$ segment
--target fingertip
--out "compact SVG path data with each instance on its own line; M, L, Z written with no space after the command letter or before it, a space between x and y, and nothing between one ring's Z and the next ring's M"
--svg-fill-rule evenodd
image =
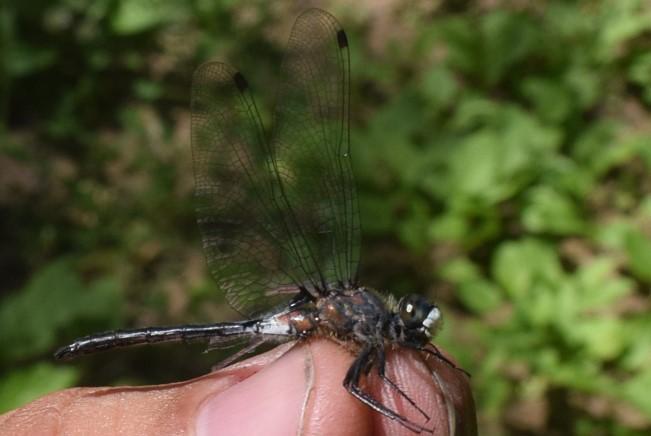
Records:
M446 404L452 408L454 421L450 424L454 430L453 434L464 436L473 436L478 435L476 410L471 385L471 378L466 372L435 356L430 356L425 362L432 375L437 387L446 400Z
M201 436L218 435L278 435L297 434L308 391L308 375L311 371L306 349L302 347L295 347L280 358L269 364L256 373L225 390L204 400L197 413L195 426L197 435Z
M435 434L476 435L476 415L468 377L461 371L453 367L448 363L434 356L425 356L414 350L399 349L388 353L386 375L429 416L429 421L394 389L378 380L373 386L374 394L378 396L384 404L399 412L409 420L435 432ZM382 426L386 434L412 434L397 422L377 415L378 425Z
M373 412L350 394L343 386L343 381L350 366L354 359L354 355L340 346L329 340L314 340L307 344L313 364L313 373L312 386L302 427L303 434L310 435L335 434L344 436L349 435L369 435L374 434L374 425Z

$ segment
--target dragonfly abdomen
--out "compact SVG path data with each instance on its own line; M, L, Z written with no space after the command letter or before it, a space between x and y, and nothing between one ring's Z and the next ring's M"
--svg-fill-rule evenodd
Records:
M231 336L246 333L248 326L247 322L236 322L232 323L220 323L201 325L186 325L171 327L152 327L124 330L119 330L91 335L80 338L74 342L57 350L54 358L61 360L68 360L79 356L113 348L169 342L184 342L207 341L213 337Z

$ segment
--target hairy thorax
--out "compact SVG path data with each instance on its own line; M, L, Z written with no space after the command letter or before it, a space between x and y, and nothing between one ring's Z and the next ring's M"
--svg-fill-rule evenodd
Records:
M347 289L318 301L316 305L315 315L319 331L324 334L333 336L337 339L352 341L357 345L364 343L380 343L383 339L383 329L390 317L390 313L378 295L363 288Z

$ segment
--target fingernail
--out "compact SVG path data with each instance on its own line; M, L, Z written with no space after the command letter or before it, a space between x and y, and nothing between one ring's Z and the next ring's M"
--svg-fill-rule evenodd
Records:
M199 408L196 424L196 432L198 436L229 435L285 435L296 434L308 392L308 382L307 375L311 372L305 365L310 365L311 359L306 358L306 347L299 346L294 348L284 355L255 374L224 391L206 399Z

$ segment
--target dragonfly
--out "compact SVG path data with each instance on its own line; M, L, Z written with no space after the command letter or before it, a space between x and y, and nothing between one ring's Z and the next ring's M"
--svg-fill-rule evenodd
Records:
M195 183L195 205L207 266L228 303L246 319L242 321L119 330L82 337L55 352L56 359L69 359L98 351L144 344L204 341L210 350L243 341L244 347L221 363L223 367L266 345L321 336L333 340L355 355L342 383L344 388L365 405L414 432L434 432L377 400L363 386L362 381L373 370L428 421L429 417L386 373L387 350L400 346L433 356L462 371L430 342L443 317L439 307L416 293L397 300L358 283L361 231L359 209L351 161L350 134L350 58L348 37L335 18L326 12L313 8L302 13L293 25L281 68L282 78L270 132L264 128L248 82L240 71L225 63L211 61L199 67L193 77L191 104L191 136Z

